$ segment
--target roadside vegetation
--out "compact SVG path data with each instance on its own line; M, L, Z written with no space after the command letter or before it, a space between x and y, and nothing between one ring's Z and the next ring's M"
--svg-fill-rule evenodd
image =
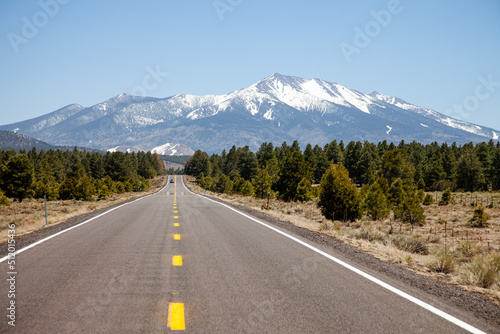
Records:
M7 206L11 199L21 202L26 198L44 198L44 196L49 200L65 200L72 199L88 201L103 200L114 194L147 190L151 185L148 180L165 173L165 167L160 157L156 154L140 152L131 154L118 152L102 154L98 152L79 151L75 149L71 151L51 150L38 152L35 148L27 152L23 150L18 153L14 151L0 151L0 202Z
M127 192L110 194L107 198L94 201L84 201L73 199L64 200L56 199L47 202L47 223L45 219L45 207L43 199L27 198L20 202L12 200L9 205L0 205L0 243L5 242L8 238L8 229L10 224L16 224L16 236L21 236L43 228L65 222L71 218L113 205L157 191L166 183L166 176L160 176L150 180L151 185L150 189L139 192Z
M186 172L193 177L193 187L200 192L209 192L235 204L244 205L263 211L276 218L289 221L297 225L331 235L382 259L400 264L418 272L467 289L484 293L500 305L500 180L500 145L492 142L462 145L403 143L396 145L383 142L377 144L352 142L346 145L334 141L322 147L308 145L303 152L297 142L276 147L264 142L255 154L248 147L240 148L233 147L230 151L211 155L198 150L186 163Z
M131 154L118 152L102 154L98 152L78 151L77 149L66 151L56 150L38 151L34 149L30 151L0 151L0 242L5 241L8 224L15 224L17 236L45 227L44 195L48 202L48 224L60 223L71 217L138 196L150 190L159 188L159 176L166 173L164 165L158 155L144 152Z

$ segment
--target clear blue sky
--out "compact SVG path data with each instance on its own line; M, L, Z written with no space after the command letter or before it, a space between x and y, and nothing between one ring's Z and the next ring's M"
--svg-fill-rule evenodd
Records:
M272 0L169 0L151 1L37 0L1 0L0 8L0 124L6 124L42 115L72 103L90 106L122 93L145 93L149 96L162 97L185 93L196 94L222 94L248 86L275 72L309 78L321 78L367 93L374 90L475 123L500 129L500 0L443 1L407 0L396 1ZM161 72L155 78L148 73L157 69ZM462 111L454 110L454 105L461 106ZM368 41L359 32L368 35Z

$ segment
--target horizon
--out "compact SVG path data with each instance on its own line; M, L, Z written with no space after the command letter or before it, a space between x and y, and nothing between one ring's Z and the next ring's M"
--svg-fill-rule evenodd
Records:
M468 4L445 1L431 5L406 1L364 1L355 4L321 1L312 5L306 2L231 2L216 0L195 5L172 1L156 1L143 5L127 2L99 3L95 1L80 3L67 0L31 0L21 3L13 2L0 4L0 32L4 37L0 43L5 59L0 65L4 78L0 83L4 96L0 103L2 114L1 124L6 125L36 118L72 104L88 107L101 103L122 93L157 98L166 98L181 94L204 95L223 95L247 87L274 73L333 82L365 94L376 91L463 121L500 130L500 65L500 41L496 37L500 29L500 2L485 0Z

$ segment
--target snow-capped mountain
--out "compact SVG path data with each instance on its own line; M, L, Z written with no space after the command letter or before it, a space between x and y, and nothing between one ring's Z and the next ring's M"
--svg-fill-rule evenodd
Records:
M169 147L167 143L178 143L209 152L219 152L232 146L248 146L255 151L263 141L280 144L284 141L298 140L303 145L309 143L322 145L335 139L347 141L354 140L377 142L384 140L396 142L416 140L423 143L434 142L480 142L498 138L500 131L458 120L432 110L416 106L400 99L375 92L365 94L338 84L318 79L306 79L278 74L274 74L249 87L223 95L208 95L204 96L180 95L164 98L140 97L122 94L104 102L87 108L77 105L70 105L54 112L37 118L13 124L0 126L2 130L13 130L58 145L84 146L92 148L109 148L123 145L150 148L156 148L160 151Z
M181 144L167 143L163 145L161 145L152 149L151 150L152 153L156 153L162 155L176 156L183 155L193 155L194 151L190 148L185 145Z

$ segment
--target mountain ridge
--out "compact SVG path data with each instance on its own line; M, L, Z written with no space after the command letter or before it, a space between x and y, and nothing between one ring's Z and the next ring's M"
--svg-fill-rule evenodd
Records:
M417 140L423 143L434 142L455 142L460 143L486 141L490 139L498 140L500 131L455 119L430 109L414 105L397 97L385 95L376 91L366 94L335 83L316 78L308 79L275 73L250 86L221 95L202 95L180 94L164 98L144 97L121 94L88 108L72 104L31 120L0 126L0 129L13 130L58 145L75 145L103 149L125 145L142 147L148 150L170 143L179 143L194 149L216 152L233 145L250 147L255 150L265 141L280 144L284 141L298 140L302 144L310 143L322 145L334 139L347 141L354 140L378 142L384 140L396 142Z

